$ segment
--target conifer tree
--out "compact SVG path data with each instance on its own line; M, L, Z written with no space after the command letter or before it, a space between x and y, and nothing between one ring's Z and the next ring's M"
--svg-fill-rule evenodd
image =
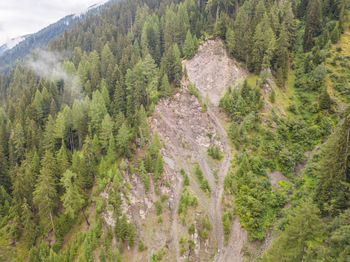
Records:
M350 196L349 192L350 184L349 185L350 177L349 159L350 135L349 136L350 116L349 111L348 109L341 125L329 139L327 143L319 165L320 165L318 173L318 184L315 198L323 214L329 214L334 215L349 207L349 200Z
M257 26L254 36L254 52L252 56L252 63L251 67L255 72L259 73L263 69L269 69L271 65L270 63L273 57L272 56L274 52L276 44L276 38L272 30L266 14L265 14L263 19Z
M36 233L37 228L35 223L33 220L33 213L30 207L25 198L25 200L22 206L22 212L21 219L24 230L24 238L26 242L26 245L30 248L34 243L37 232Z
M148 123L147 116L146 112L143 106L141 105L140 109L138 112L138 122L139 130L140 142L140 146L142 147L147 143L150 138L150 128Z
M271 262L284 261L288 262L299 261L310 261L307 259L308 253L308 249L313 246L309 243L315 243L322 237L323 231L322 227L323 227L321 220L318 215L319 211L311 201L301 203L300 207L296 208L294 216L289 216L288 218L289 222L283 234L273 242L271 248L263 257L262 261L267 262L267 261Z
M71 217L73 219L76 215L77 211L82 210L83 207L85 203L84 193L77 182L78 177L77 174L69 170L67 170L63 175L62 179L61 177L61 182L66 192L62 195L61 199L63 203L63 205L65 209L65 213Z
M319 109L326 110L330 109L331 105L331 99L327 91L327 88L323 88L322 92L320 96L319 106L321 108Z
M105 153L106 152L110 139L110 135L113 133L113 129L114 125L112 120L109 114L107 113L101 123L100 134L99 139L102 149Z
M130 139L130 135L126 121L125 121L120 128L117 135L117 145L119 150L121 154L125 156L129 156L130 152L129 151Z
M313 1L308 1L308 3L306 13L306 20L304 37L303 48L304 46L304 51L307 52L311 50L313 46L313 38L317 36L318 36L322 29L321 25L322 21L322 9L320 0L311 0Z
M56 207L57 194L56 185L57 187L55 174L56 172L56 163L55 159L50 151L46 151L42 161L42 166L35 189L33 194L34 196L34 203L38 206L39 210L39 214L42 221L46 222L50 222L54 229L53 218L53 213Z
M158 136L158 132L156 131L155 131L152 142L148 150L150 154L153 158L156 158L158 155L159 150L160 152L161 146L160 141Z
M195 52L195 46L190 30L188 30L186 36L186 38L184 44L184 50L183 48L184 57L188 59L193 57Z
M171 86L170 86L167 74L164 74L162 78L160 89L160 95L164 97L169 97L167 96L171 95L172 89L171 91Z
M68 152L64 143L62 143L62 145L60 149L57 154L57 164L59 175L60 178L69 167L70 165Z

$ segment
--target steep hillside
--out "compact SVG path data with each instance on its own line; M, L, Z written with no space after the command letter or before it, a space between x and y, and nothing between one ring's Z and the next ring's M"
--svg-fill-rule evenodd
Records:
M131 261L213 261L217 262L236 261L296 262L301 261L349 261L349 203L350 159L348 94L348 11L350 7L347 1L297 0L278 1L256 0L236 1L234 5L224 1L127 0L114 3L99 14L88 16L54 40L43 50L38 50L6 75L0 76L0 261L56 262Z

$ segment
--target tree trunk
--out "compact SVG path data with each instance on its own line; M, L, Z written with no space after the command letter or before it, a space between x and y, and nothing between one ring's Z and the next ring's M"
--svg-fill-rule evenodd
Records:
M83 208L81 210L85 220L89 228L90 224L86 216Z
M52 214L51 210L49 214L50 216L50 220L52 227L53 231L55 231L54 226Z

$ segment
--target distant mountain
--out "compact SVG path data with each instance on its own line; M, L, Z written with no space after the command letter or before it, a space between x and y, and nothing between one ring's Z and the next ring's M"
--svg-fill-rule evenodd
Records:
M0 47L0 73L6 72L14 66L17 62L21 60L32 51L38 48L40 48L48 45L49 41L57 37L62 34L66 30L71 29L76 22L80 19L84 18L86 15L100 12L101 9L108 6L112 2L115 0L105 0L93 5L86 9L82 9L79 13L69 15L50 25L42 29L36 33L18 37L12 39Z
M4 44L0 46L0 56L7 51L11 49L24 40L26 36L22 36L14 38L13 38L8 41Z

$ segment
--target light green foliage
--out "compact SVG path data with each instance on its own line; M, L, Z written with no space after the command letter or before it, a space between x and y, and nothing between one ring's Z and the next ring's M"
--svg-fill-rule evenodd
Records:
M188 191L187 189L184 189L181 195L178 208L178 214L182 214L183 212L184 216L186 216L188 208L188 207L193 206L191 207L196 207L198 203L198 201L196 197L191 195Z
M194 173L196 177L200 184L200 188L204 191L210 193L211 191L211 189L208 181L205 177L201 168L199 165L200 164L196 164L194 169Z
M156 210L157 215L161 215L162 213L162 205L160 201L158 200L155 202Z
M295 211L294 215L288 217L288 223L283 235L275 240L267 253L263 257L262 261L284 261L300 261L305 260L309 261L311 258L313 246L318 244L321 240L323 234L322 223L318 215L319 210L310 202L304 202Z
M272 193L271 188L261 157L256 157L248 158L247 153L243 153L238 160L239 167L235 173L236 174L230 173L225 177L224 186L226 190L235 195L235 211L240 218L242 226L246 228L250 234L250 239L263 239L265 236L265 230L267 230L271 224L278 211L278 208L285 204L285 199L281 202L276 201L276 196ZM222 217L226 235L229 235L229 217Z
M222 153L221 154L219 147L217 146L213 146L215 147L209 147L208 150L208 155L212 157L213 159L220 160L223 158Z

